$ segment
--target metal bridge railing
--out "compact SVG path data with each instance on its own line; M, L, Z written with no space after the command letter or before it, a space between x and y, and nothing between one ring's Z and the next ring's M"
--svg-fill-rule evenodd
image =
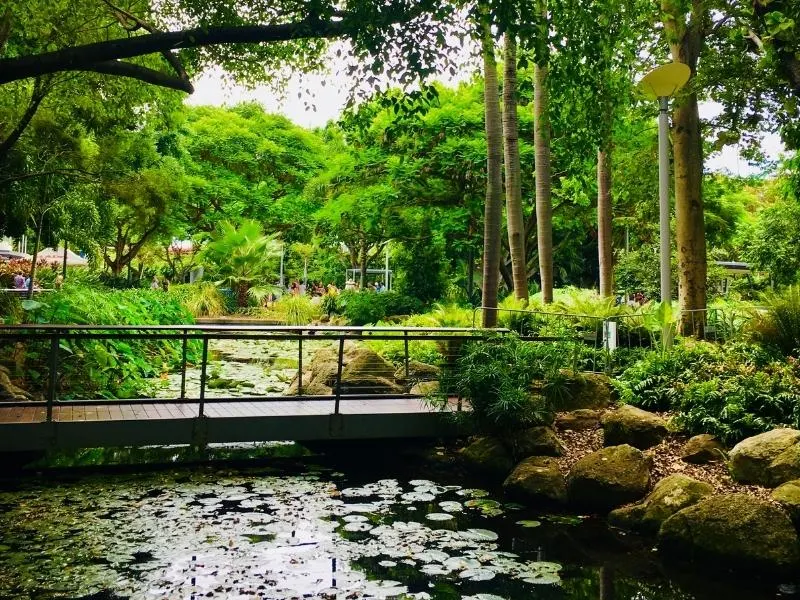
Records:
M41 400L0 402L4 407L46 407L46 421L53 420L53 408L73 403L100 405L178 403L197 404L198 416L203 417L206 402L262 402L291 400L334 401L334 414L339 414L341 399L375 400L424 397L425 393L416 387L419 382L432 379L432 366L412 359L414 355L430 350L430 356L437 356L438 368L455 365L465 341L485 339L505 331L464 328L376 327L211 325L137 326L51 325L0 326L0 364L13 365L22 353L25 371L36 374ZM175 380L175 394L126 398L83 397L74 391L79 382L71 381L67 367L77 353L102 352L112 341L144 345L151 350L168 345L177 359L168 371ZM227 363L252 364L281 372L284 389L277 393L268 389L250 389L246 395L233 395L223 386L216 388L214 382L225 381L224 372L215 374L227 355ZM374 354L358 351L377 344L387 344L393 361L376 360ZM284 356L276 356L272 349L280 345ZM189 372L199 373L195 386Z

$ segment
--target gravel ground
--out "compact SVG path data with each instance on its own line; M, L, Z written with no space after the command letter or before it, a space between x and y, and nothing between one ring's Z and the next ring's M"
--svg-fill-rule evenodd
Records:
M761 486L740 484L732 480L723 461L700 465L686 463L680 459L681 449L689 437L672 434L660 444L645 451L646 455L652 458L652 481L656 482L671 474L681 473L701 481L707 482L713 486L717 494L732 493L744 493L769 501L772 490ZM558 434L566 449L566 454L558 459L562 474L567 475L572 466L582 457L603 447L603 429L597 428L582 431L562 430ZM669 418L669 414L661 414L665 418Z

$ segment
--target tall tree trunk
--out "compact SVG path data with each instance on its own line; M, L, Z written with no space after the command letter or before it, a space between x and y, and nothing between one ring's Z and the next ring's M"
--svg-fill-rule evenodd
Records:
M359 261L360 275L360 290L362 291L366 289L366 281L368 261L368 250L366 240L362 240L362 245L361 245Z
M545 58L538 57L534 67L534 126L537 238L542 299L544 303L551 303L553 299L553 263L552 230L551 174L550 153L550 130L548 90L548 65ZM541 0L541 12L546 22L546 3ZM547 28L543 26L541 35L545 35Z
M483 327L495 327L497 323L497 304L501 242L502 198L502 134L497 67L495 57L495 48L488 19L484 19L482 26L482 49L484 68L485 125L487 148L487 184L485 202L484 225L483 274L482 287Z
M661 6L665 14L664 26L673 59L689 66L691 70L691 77L688 84L689 93L678 98L675 103L672 132L675 176L675 207L677 231L676 239L678 252L679 302L681 313L681 333L703 337L705 320L702 312L706 307L706 286L707 262L702 189L703 158L701 130L697 94L692 88L696 84L697 64L704 42L705 28L709 18L707 5L701 0L692 0L690 17L687 24L685 15L669 13L675 10L674 5L665 0Z
M63 241L64 245L63 253L62 270L62 278L66 281L67 270L68 248L68 243L66 239Z
M597 201L599 280L600 296L605 297L613 296L613 259L611 230L612 222L611 183L611 151L610 144L606 143L602 148L598 149L597 158L597 176L598 194Z
M514 35L506 32L504 38L504 67L503 100L504 105L503 122L505 158L505 175L507 226L512 269L514 295L517 299L528 300L524 227L524 220L522 207L517 105L516 41Z
M36 238L34 244L34 249L32 255L31 265L29 273L29 283L26 295L26 299L32 299L37 267L37 263L41 237L42 233L42 224L45 217L41 216L36 233Z

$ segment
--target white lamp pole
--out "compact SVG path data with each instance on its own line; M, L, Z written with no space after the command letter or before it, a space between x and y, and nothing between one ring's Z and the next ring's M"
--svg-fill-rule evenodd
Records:
M691 74L690 68L682 63L671 63L661 66L648 73L639 83L639 87L647 97L659 100L659 223L660 235L660 285L662 302L671 302L670 245L669 166L669 141L668 137L669 123L669 98L685 85Z

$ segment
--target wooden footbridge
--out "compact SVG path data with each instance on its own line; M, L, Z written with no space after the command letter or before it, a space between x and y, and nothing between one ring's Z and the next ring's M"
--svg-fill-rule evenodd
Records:
M41 325L0 327L0 356L7 358L22 344L28 349L39 348L42 388L37 398L26 401L0 402L0 452L76 448L184 444L203 445L211 443L290 440L294 441L434 437L458 434L454 420L444 413L461 409L461 402L452 396L442 408L433 407L422 394L414 393L413 361L409 360L409 345L420 341L435 342L451 362L465 341L484 338L487 332L462 328L437 328L276 327L231 325L179 326L82 326ZM134 399L76 398L67 365L82 347L114 340L130 343L169 344L180 349L180 392L173 398L138 398ZM294 383L282 396L250 392L246 397L221 396L209 387L209 368L215 340L249 341L266 345L277 342L296 344L297 356ZM402 348L402 364L399 371L402 384L386 381L386 373L361 373L362 385L365 378L367 391L361 391L345 379L348 352L356 345L385 339ZM322 395L305 394L304 360L309 361L313 349L325 348L331 360L328 367L329 393ZM201 371L196 389L187 384L187 370ZM369 379L374 376L386 389L380 394L369 390Z

